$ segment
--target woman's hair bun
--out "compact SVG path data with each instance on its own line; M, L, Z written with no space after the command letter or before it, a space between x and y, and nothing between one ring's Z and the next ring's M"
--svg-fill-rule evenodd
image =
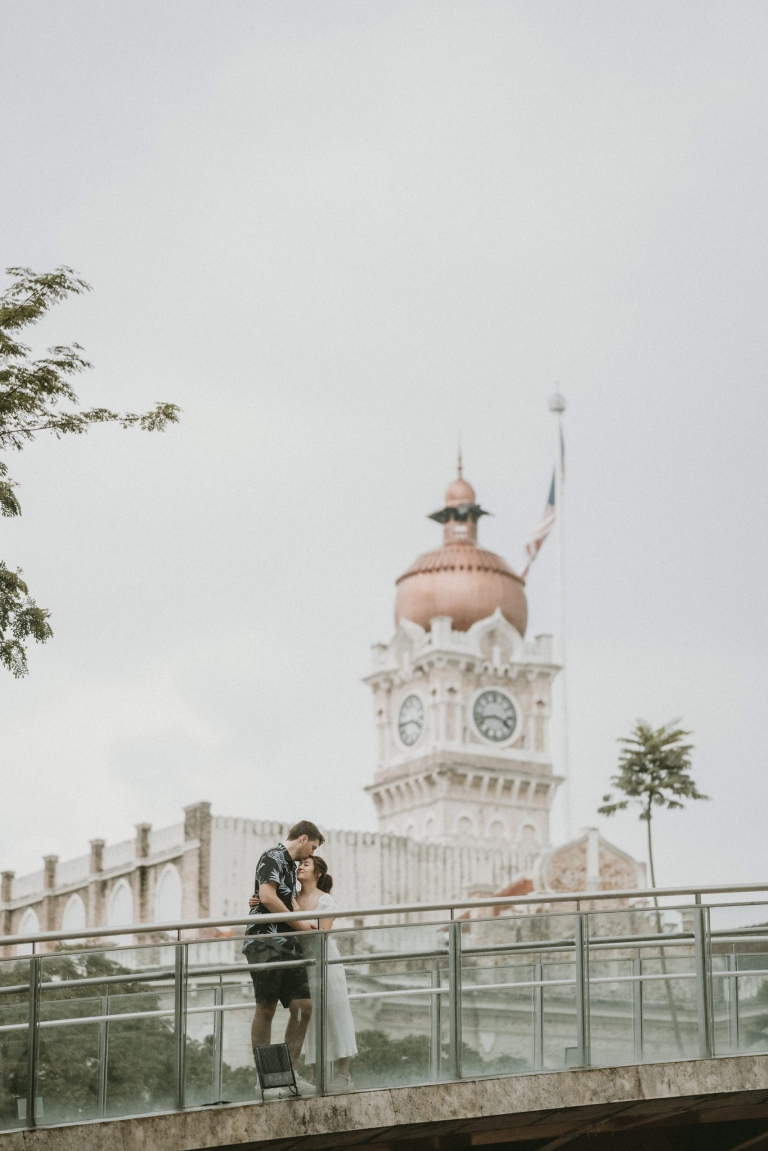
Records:
M325 893L330 893L333 885L333 880L328 871L328 864L320 857L315 855L311 857L313 862L317 885L318 888Z

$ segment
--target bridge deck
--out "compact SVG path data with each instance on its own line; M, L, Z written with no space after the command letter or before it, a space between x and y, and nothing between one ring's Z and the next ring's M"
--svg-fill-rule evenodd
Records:
M0 1151L206 1151L217 1148L289 1151L364 1147L371 1151L409 1151L526 1143L540 1151L551 1151L589 1136L589 1147L598 1148L602 1135L633 1132L632 1147L725 1146L734 1149L768 1142L768 1055L747 1056L539 1074L352 1093L347 1095L194 1109L182 1112L19 1131L0 1135ZM712 1141L708 1135L718 1127L726 1138Z

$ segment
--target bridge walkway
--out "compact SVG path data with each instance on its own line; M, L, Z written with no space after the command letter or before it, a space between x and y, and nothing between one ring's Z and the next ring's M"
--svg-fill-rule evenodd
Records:
M244 1104L12 1132L0 1135L0 1151L254 1151L355 1151L457 1151L461 1148L488 1147L500 1151L553 1151L564 1146L573 1151L631 1147L635 1151L683 1151L743 1151L768 1145L768 1054L617 1068L591 1069L354 1093L343 1095Z
M322 928L302 935L301 950L277 963L248 950L243 918L93 929L85 940L68 931L0 938L0 1151L95 1147L125 1151L220 1147L459 1147L497 1144L550 1150L573 1141L622 1139L639 1148L666 1137L707 1139L715 1151L759 1144L768 1089L768 884L723 887L552 894L339 911L333 931L341 959ZM257 1104L250 1031L254 1007L251 974L281 964L307 969L315 1025L313 1048L303 1047L299 1071L317 1071L317 1096ZM333 1093L334 1056L329 1044L328 976L336 963L345 969L358 1049L351 1066L356 1091ZM286 1019L277 1013L272 1037L279 1042Z

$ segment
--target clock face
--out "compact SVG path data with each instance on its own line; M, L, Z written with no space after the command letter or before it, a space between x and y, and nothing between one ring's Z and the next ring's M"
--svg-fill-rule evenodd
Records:
M482 737L494 742L502 742L508 740L514 732L517 724L517 713L512 700L503 692L496 690L487 690L480 694L474 703L473 714L474 721Z
M398 730L401 741L409 747L415 744L422 731L424 720L424 709L421 699L416 695L409 695L403 702L400 709L398 721Z

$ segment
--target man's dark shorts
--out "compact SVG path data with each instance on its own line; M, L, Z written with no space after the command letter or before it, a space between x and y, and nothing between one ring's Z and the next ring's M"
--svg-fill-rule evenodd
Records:
M292 939L276 942L274 937L261 937L248 948L247 957L249 964L269 964L275 966L271 969L250 972L254 988L256 1003L279 1003L286 1009L292 1000L310 999L310 992L306 967L281 967L276 964L301 960L303 956L300 945Z

